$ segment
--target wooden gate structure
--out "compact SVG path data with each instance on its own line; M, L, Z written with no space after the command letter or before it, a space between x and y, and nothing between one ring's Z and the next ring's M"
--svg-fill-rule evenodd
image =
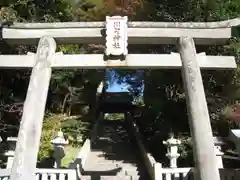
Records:
M148 68L161 69L181 69L186 95L186 99L188 107L189 121L194 147L195 162L197 171L196 177L200 180L220 180L219 173L215 161L215 156L211 125L201 76L200 69L235 69L237 66L234 57L228 56L209 56L204 53L196 54L195 43L203 45L220 44L225 44L232 36L232 27L240 25L240 18L226 21L203 23L197 23L187 22L183 23L147 22L128 22L126 31L128 40L128 44L177 44L179 48L179 53L163 54L125 54L125 59L119 60L108 58L103 54L79 54L65 55L60 52L56 52L56 44L105 44L106 22L77 22L55 23L14 23L11 25L2 26L1 36L3 41L11 45L20 45L38 44L37 52L24 55L0 55L0 68L32 68L32 72L23 111L23 115L21 120L15 156L10 178L12 180L33 180L35 171L45 107L52 70L54 68L75 68L86 69L109 68L135 68L144 69Z

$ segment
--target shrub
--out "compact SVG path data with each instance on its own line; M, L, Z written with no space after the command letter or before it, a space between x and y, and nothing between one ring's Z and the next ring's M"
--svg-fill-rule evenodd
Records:
M52 138L53 138L56 133L61 127L61 122L62 116L58 115L50 114L44 119L43 123L42 134L41 138L39 151L38 156L38 160L41 161L46 158L51 157L53 149L53 147L51 143Z
M79 147L81 146L89 132L89 123L81 121L81 119L68 119L68 120L63 121L61 126L62 130L67 137L68 135L69 142L72 146Z

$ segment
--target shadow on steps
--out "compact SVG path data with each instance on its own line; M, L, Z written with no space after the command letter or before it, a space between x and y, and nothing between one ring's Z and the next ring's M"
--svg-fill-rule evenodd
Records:
M94 178L90 179L98 180L97 177L104 176L110 176L115 177L119 174L133 174L135 180L146 180L150 179L144 164L141 158L139 150L136 143L127 131L124 121L106 121L101 121L100 125L96 140L92 145L92 150L86 163L86 167L83 173L85 175L89 175Z
M84 170L83 175L94 176L116 176L120 171L121 173L122 169L120 166L119 168L111 169L113 170L103 171L96 171L98 170L94 171L85 171Z

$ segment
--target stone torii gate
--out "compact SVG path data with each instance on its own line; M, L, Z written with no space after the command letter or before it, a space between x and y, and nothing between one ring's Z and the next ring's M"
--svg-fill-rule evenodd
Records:
M17 143L15 156L10 178L12 180L30 180L34 179L43 119L49 84L51 76L52 68L78 68L85 69L108 68L128 68L181 69L186 95L186 99L188 107L189 121L192 137L194 144L194 156L197 171L196 178L200 180L220 180L219 173L216 163L212 133L207 105L201 76L200 69L232 69L236 68L236 63L234 57L228 56L208 56L204 53L196 54L195 43L204 45L219 44L225 44L232 36L231 32L232 27L240 25L240 19L235 19L227 21L206 23L174 23L152 22L127 22L127 17L108 17L106 22L78 22L56 23L15 23L11 25L2 27L2 40L11 45L24 44L38 44L37 52L24 55L0 55L0 68L32 68L32 72L23 111ZM85 44L102 44L106 42L107 48L106 54L123 55L123 59L116 60L116 57L108 56L101 54L80 54L66 55L56 52L56 43L61 44L72 44L76 43ZM165 54L127 54L127 39L129 44L178 44L179 49L179 53ZM116 29L112 28L118 23L117 38L116 37ZM118 47L110 47L114 40ZM107 34L106 41L103 34Z

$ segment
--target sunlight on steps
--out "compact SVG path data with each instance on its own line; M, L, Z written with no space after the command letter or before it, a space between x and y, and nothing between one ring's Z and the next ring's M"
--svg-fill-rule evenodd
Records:
M80 151L81 147L66 146L65 149L66 154L64 158L62 160L62 166L64 167L68 167L69 164L73 161L74 161L75 158L78 152Z
M82 179L87 180L94 179L98 180L99 179L117 179L115 180L126 179L139 180L142 172L146 171L145 170L144 166L140 159L138 151L130 136L127 132L124 122L119 120L111 121L103 121L100 125L98 135L97 133L97 138L92 146L92 150L88 156L86 163L84 167ZM148 178L143 179L147 180Z

